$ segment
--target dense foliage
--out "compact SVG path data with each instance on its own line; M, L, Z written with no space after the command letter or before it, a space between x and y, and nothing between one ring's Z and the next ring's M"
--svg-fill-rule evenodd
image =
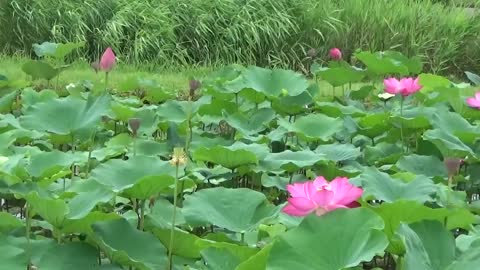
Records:
M24 269L74 270L105 269L301 270L384 269L409 270L456 270L475 269L480 263L480 159L480 97L468 83L455 84L442 77L422 72L420 58L409 58L395 52L359 52L355 56L366 68L352 67L338 57L327 66L312 66L315 76L344 91L343 98L320 99L317 84L290 70L232 66L216 72L203 81L192 81L187 95L182 98L142 78L126 81L117 90L109 87L108 74L115 71L115 55L108 48L93 68L105 74L105 82L98 85L73 84L64 92L45 89L18 88L3 75L0 81L3 95L0 99L0 194L2 201L0 216L0 261L3 268L11 270ZM64 68L51 65L82 44L35 44L36 54L43 59L26 63L23 71L35 78L53 80ZM357 84L361 80L374 81L385 76L385 95L383 85ZM473 83L480 84L480 76L467 72Z
M90 60L97 58L106 46L111 46L120 55L123 62L143 64L148 63L165 66L180 65L209 65L237 63L261 66L291 68L298 70L308 70L309 63L305 58L305 52L312 47L318 49L320 57L324 59L329 48L336 46L342 48L348 58L358 49L374 51L396 49L409 56L418 55L424 59L427 71L450 73L458 73L468 69L479 73L480 53L479 44L480 20L473 13L451 5L451 1L411 0L234 0L147 0L140 1L122 0L60 0L0 0L0 51L9 54L33 54L30 44L48 40L57 42L86 41L85 50L80 51L80 55Z

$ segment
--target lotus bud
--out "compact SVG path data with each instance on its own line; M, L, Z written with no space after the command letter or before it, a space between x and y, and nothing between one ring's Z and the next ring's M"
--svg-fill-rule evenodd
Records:
M90 65L94 70L97 74L100 69L100 65L99 61L94 61L96 62L92 62Z
M138 136L137 135L137 132L140 126L141 122L142 121L138 118L130 118L128 121L130 128L134 137Z
M108 47L103 54L100 60L99 65L100 70L107 72L111 71L116 62L116 57L113 51L110 47Z
M314 48L312 48L307 51L307 56L312 59L316 58L318 54L317 50Z
M460 167L464 162L464 160L463 159L453 158L448 158L443 161L448 172L448 176L451 177L457 174L458 174Z
M193 97L194 96L194 92L200 88L201 86L201 82L198 80L192 79L194 80L190 80L189 84L190 88L190 92L189 93L190 97Z
M340 49L336 48L332 48L329 52L329 55L331 59L336 60L341 60L342 58L342 53Z
M172 157L171 161L170 159L170 164L174 166L176 166L185 165L187 161L187 158L185 153L182 147L175 147L174 150Z

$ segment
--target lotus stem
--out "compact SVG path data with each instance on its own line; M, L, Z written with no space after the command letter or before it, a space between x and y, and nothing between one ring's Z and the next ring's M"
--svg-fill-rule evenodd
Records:
M405 152L405 144L403 130L403 108L404 98L405 97L401 96L400 105L400 112L401 120L400 127L401 135L402 147L402 151Z
M185 181L184 180L180 182L180 186L179 201L178 203L179 207L183 207L183 193L185 185Z
M238 112L239 109L238 94L239 93L235 93L235 101L237 109Z
M133 144L133 156L136 156L136 136L133 136L132 142Z
M143 231L144 227L145 209L145 200L141 200L140 203L140 216L138 229L141 231Z
M29 211L30 206L27 201L27 203L25 205L25 209L26 227L26 231L27 247L26 249L27 261L28 259L27 263L30 264L31 262L31 245L30 238L31 224L30 209Z
M105 92L109 91L108 90L108 76L109 72L105 72Z
M173 198L174 198L173 206L173 210L171 226L170 239L168 251L168 269L171 270L173 269L173 264L172 257L173 253L174 237L175 229L176 213L177 203L178 185L179 165L177 162L176 167L175 181L174 188L174 194Z

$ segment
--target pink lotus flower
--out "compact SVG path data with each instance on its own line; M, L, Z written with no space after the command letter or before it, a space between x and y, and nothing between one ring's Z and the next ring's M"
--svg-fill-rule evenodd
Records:
M418 78L410 78L412 77L403 78L399 80L393 77L384 80L385 92L396 95L396 94L400 94L403 96L407 96L415 93L419 91L422 87L418 82Z
M467 98L467 100L466 101L469 106L473 108L480 109L480 92L477 92L474 97Z
M313 212L314 212L319 216L339 208L351 208L359 205L356 201L362 196L363 190L349 183L348 178L342 177L337 177L329 183L326 181L324 177L320 176L313 181L309 181L302 183L295 183L291 185L287 185L287 189L291 196L288 200L288 204L281 210L286 214L294 216L306 216Z
M111 71L116 62L116 57L113 51L110 47L108 47L103 54L100 60L99 65L100 70L107 72Z
M336 48L332 48L329 52L329 56L334 60L338 60L342 59L342 53L340 49Z

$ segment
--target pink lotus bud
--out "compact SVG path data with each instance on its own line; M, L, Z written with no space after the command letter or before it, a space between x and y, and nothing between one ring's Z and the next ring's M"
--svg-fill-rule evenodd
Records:
M449 177L453 176L457 174L460 168L464 161L463 159L452 158L448 158L443 161L448 172Z
M99 65L100 69L106 72L108 72L112 69L116 62L116 57L113 51L110 47L108 47L103 54L100 60Z
M338 60L342 59L342 53L340 49L336 48L332 48L329 52L329 56L334 60Z
M474 97L467 98L466 102L469 106L473 108L480 109L480 92L477 92Z

